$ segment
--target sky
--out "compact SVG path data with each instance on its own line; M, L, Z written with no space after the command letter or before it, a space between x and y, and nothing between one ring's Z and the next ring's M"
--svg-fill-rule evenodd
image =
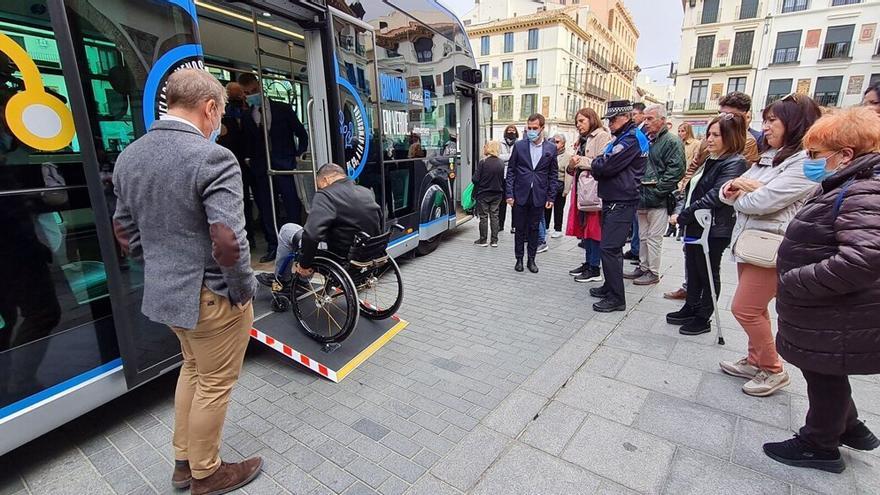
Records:
M637 64L641 67L648 67L658 65L663 66L655 69L645 69L642 73L647 74L662 84L672 84L672 80L667 79L669 63L678 59L680 44L680 31L683 15L682 8L680 0L624 0L624 4L632 12L636 25L640 32L640 36L637 46ZM463 16L473 8L474 0L439 0L448 7L459 17Z

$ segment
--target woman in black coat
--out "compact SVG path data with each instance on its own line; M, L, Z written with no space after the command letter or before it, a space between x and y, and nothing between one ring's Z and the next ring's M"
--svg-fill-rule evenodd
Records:
M777 348L784 360L801 369L807 383L809 406L805 424L794 438L783 442L764 444L764 451L771 458L787 465L812 468L838 473L846 469L838 448L840 444L859 450L872 450L880 446L880 441L860 420L852 398L848 374L880 374L880 176L880 116L863 106L827 115L816 122L802 140L810 158L804 162L805 176L821 184L821 190L800 210L787 229L777 257L778 287L777 303L778 321Z
M720 188L728 181L740 176L747 170L748 165L742 154L746 139L746 126L742 116L724 113L718 116L708 125L707 138L709 157L690 181L684 200L679 204L679 212L670 218L670 222L683 227L687 239L699 239L703 231L695 217L696 210L708 209L712 210L712 222L709 234L709 257L716 294L720 293L720 265L722 254L730 243L733 228L735 224L735 213L732 207L720 201ZM681 325L679 333L686 335L697 335L711 331L710 320L714 307L711 293L709 275L702 247L698 245L685 244L685 261L688 283L687 298L683 308L666 316L668 324Z

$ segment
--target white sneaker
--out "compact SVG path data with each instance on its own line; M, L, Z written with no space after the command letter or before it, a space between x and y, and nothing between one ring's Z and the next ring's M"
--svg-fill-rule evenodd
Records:
M750 379L754 378L760 369L748 363L748 358L743 358L735 362L727 361L721 361L719 365L722 371L730 375Z
M563 236L563 233L558 231L555 231L551 236L551 238L559 238Z
M752 380L743 385L742 390L748 395L761 397L768 396L785 387L790 383L790 378L787 372L783 370L781 373L771 373L762 369L756 375Z

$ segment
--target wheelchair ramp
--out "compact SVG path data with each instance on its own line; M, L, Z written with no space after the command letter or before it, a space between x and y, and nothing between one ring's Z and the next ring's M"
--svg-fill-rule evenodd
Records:
M254 327L250 333L253 339L269 347L320 375L338 383L409 324L396 316L385 320L375 321L360 317L357 326L341 346L329 353L324 351L323 345L308 337L291 311L280 313L273 312L270 305L271 298L267 290L261 288L254 303L255 315Z

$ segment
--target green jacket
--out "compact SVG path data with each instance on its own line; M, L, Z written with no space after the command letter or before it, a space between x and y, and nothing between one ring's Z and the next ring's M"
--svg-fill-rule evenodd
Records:
M648 162L640 189L639 209L667 207L667 198L676 190L678 183L684 175L686 164L685 149L680 139L675 135L671 133L664 127L651 144L648 157Z

